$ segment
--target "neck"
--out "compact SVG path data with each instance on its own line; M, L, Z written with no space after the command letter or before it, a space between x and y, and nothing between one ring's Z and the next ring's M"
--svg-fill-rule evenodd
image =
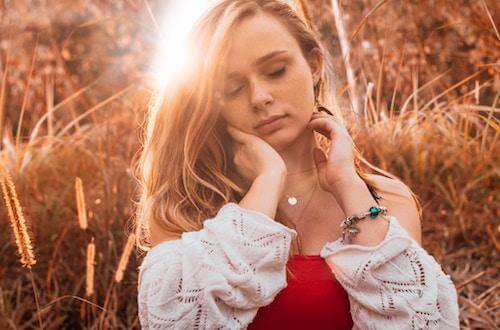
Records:
M286 164L288 174L285 183L285 193L299 193L307 189L307 190L317 181L316 170L313 155L313 148L318 146L313 132L309 130L305 130L303 134L299 137L287 147L278 151Z

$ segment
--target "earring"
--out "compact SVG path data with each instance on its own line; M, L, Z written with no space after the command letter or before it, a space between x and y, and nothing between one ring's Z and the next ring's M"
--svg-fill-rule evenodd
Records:
M328 109L319 103L318 98L316 95L315 100L315 107L319 110L317 111L322 111L332 116L334 116L332 112Z

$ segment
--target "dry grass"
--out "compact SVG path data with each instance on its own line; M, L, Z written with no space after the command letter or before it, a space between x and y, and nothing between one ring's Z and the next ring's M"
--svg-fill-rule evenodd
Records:
M135 234L131 233L128 238L125 246L122 253L115 276L115 279L116 283L120 283L123 279L124 273L126 269L133 248L135 243Z
M139 137L146 103L150 95L145 67L150 58L155 27L143 2L131 0L114 4L95 1L81 1L50 3L8 2L1 5L0 39L0 122L2 167L1 184L3 200L0 216L8 221L0 222L0 328L82 328L137 328L137 267L141 259L133 252L133 236L128 235L136 189L129 167L139 148ZM340 1L338 11L344 22L343 42L348 44L352 76L348 81L333 12L327 0L300 1L308 6L309 15L335 59L339 80L337 87L357 144L367 159L398 176L418 194L423 206L423 245L452 277L458 288L462 329L497 329L500 322L498 283L500 238L498 121L500 80L498 60L499 39L496 25L498 6L494 1L441 0L437 1ZM357 94L360 112L350 111L348 87ZM156 13L158 2L149 2L151 13ZM23 265L29 265L32 272L27 272Z
M76 199L77 205L78 219L79 225L82 230L86 230L88 228L87 213L85 203L85 197L83 189L83 184L81 178L77 177L75 181L75 185Z
M92 242L87 245L86 262L86 297L91 297L94 293L94 282L95 266L94 268L95 260L95 244L96 243Z
M3 162L0 166L0 184L9 220L14 236L18 254L20 257L20 262L24 267L29 268L36 264L36 260L34 254L30 236L28 232L27 224L17 195L14 183L7 169L3 167Z

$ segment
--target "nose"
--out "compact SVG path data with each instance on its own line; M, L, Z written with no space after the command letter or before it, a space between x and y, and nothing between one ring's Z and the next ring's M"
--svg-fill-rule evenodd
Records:
M271 94L264 84L257 82L252 82L251 85L251 101L252 109L260 110L264 110L268 105L272 104L273 98Z

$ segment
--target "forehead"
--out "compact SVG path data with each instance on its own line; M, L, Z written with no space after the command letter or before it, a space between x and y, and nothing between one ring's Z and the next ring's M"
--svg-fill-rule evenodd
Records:
M255 66L255 60L275 51L286 51L285 54L296 55L300 53L300 47L295 39L281 22L269 15L259 13L251 17L246 18L237 24L231 32L232 40L225 63L226 74L246 69Z

